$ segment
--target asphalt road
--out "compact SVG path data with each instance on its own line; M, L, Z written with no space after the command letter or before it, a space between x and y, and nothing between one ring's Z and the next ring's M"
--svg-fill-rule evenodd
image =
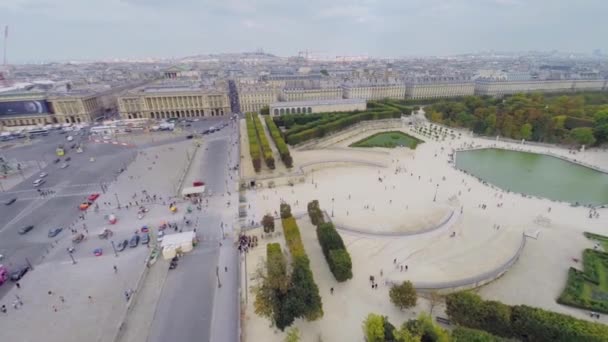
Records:
M38 172L8 191L0 192L0 246L0 254L4 255L4 259L0 262L8 267L10 272L11 267L25 265L30 262L35 266L52 242L47 235L49 228L66 227L76 220L80 213L77 207L90 193L101 192L101 183L109 183L115 179L117 170L124 168L135 158L138 148L149 147L145 145L134 148L129 148L108 144L89 143L85 141L84 152L79 154L68 147L82 137L77 135L74 142L66 142L66 136L54 131L47 136L37 138L29 145L0 150L0 154L9 160L26 161L44 161L41 165L48 164L41 171L48 173L45 184L39 188L45 190L53 189L55 194L42 198L31 183L38 177ZM55 150L60 143L66 146L66 157L72 157L67 168L61 169L52 161L56 159ZM200 131L227 119L223 118L213 118L193 123L191 127L186 127L186 131ZM0 300L14 283L8 282L0 286ZM28 225L34 225L34 229L25 235L18 235L18 229ZM2 204L7 200L14 197L18 200L10 206ZM166 144L185 139L181 137L155 144ZM89 157L94 157L96 162L90 162ZM28 282L26 275L22 282ZM65 228L61 234L66 234Z
M220 260L220 247L217 241L202 242L193 252L182 257L176 270L171 270L162 291L148 340L149 342L174 341L210 341L212 332L219 325L227 334L223 341L237 341L237 312L238 294L236 281L224 282L219 290L215 271L219 264L220 280L226 276L224 266L228 267L235 274L237 258L230 259L230 264ZM226 128L207 139L199 173L207 185L207 189L217 195L209 199L209 208L225 206L226 198L220 195L226 191L226 183L229 179L227 171L230 134L235 134L230 128ZM221 237L220 225L226 218L216 211L210 210L204 212L200 218L203 223L197 232ZM230 294L227 303L217 303L217 291L226 291ZM225 247L232 251L229 240L225 240Z

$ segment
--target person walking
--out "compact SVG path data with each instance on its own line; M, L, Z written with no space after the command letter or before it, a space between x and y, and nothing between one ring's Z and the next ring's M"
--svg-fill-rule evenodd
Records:
M117 271L117 266L115 265L113 266L114 272L115 273L117 273L118 269Z
M332 286L330 289L330 294L334 295L333 294L334 292L334 288Z

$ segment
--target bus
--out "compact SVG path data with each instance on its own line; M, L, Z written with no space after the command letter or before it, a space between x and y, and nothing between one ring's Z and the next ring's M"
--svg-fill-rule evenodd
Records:
M47 136L49 133L50 132L46 129L36 129L28 132L29 135L32 136Z

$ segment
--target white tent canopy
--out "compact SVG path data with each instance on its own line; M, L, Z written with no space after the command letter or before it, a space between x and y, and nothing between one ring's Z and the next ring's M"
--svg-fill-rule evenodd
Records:
M195 187L188 187L183 189L182 192L182 196L186 196L191 195L200 194L204 193L205 189L205 186L197 186Z

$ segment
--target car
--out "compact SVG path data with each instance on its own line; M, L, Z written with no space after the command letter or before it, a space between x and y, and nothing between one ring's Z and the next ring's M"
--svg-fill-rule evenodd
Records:
M70 148L72 149L76 148L77 144L75 143L71 145Z
M32 225L28 225L30 226L26 226L19 229L18 233L21 235L23 235L27 233L33 229L35 227Z
M58 158L54 160L53 163L57 164L57 162L58 164L61 160Z
M148 233L144 233L143 235L142 233L141 240L141 244L144 244L145 245L149 243L150 237L149 239L149 235Z
M18 281L29 271L30 267L28 266L22 266L24 267L20 267L12 271L9 276L11 281L16 282Z
M187 134L186 139L193 139L193 135L188 135Z
M33 182L33 186L36 187L38 187L44 184L45 182L45 180L43 179L37 179Z
M90 195L89 195L87 199L88 199L89 202L93 202L101 195L98 193L94 193Z
M42 172L39 174L39 178L43 178L49 175L47 174L49 173L43 172Z
M159 243L162 242L165 234L164 231L159 231L157 236L157 240Z
M84 202L80 204L78 208L82 211L83 211L87 210L90 206L90 203L88 202Z
M70 165L67 163L62 163L60 166L61 169L64 169L68 167Z
M65 158L64 161L67 162L71 160L71 156L70 158L69 156Z
M51 238L55 237L56 236L61 232L63 228L59 227L55 228L51 228L48 233L48 237Z
M118 243L117 247L117 251L122 252L124 250L125 250L129 243L129 241L125 239L126 240L122 240L124 241Z
M202 134L205 135L209 134L210 133L209 129L207 129L203 131Z
M178 263L176 259L174 258L173 258L170 263L169 269L175 269L177 267Z
M138 246L140 240L140 236L136 234L130 239L129 246L132 248L134 248Z
M17 199L15 196L14 198L12 198L4 202L4 204L8 206L9 205L13 204Z

